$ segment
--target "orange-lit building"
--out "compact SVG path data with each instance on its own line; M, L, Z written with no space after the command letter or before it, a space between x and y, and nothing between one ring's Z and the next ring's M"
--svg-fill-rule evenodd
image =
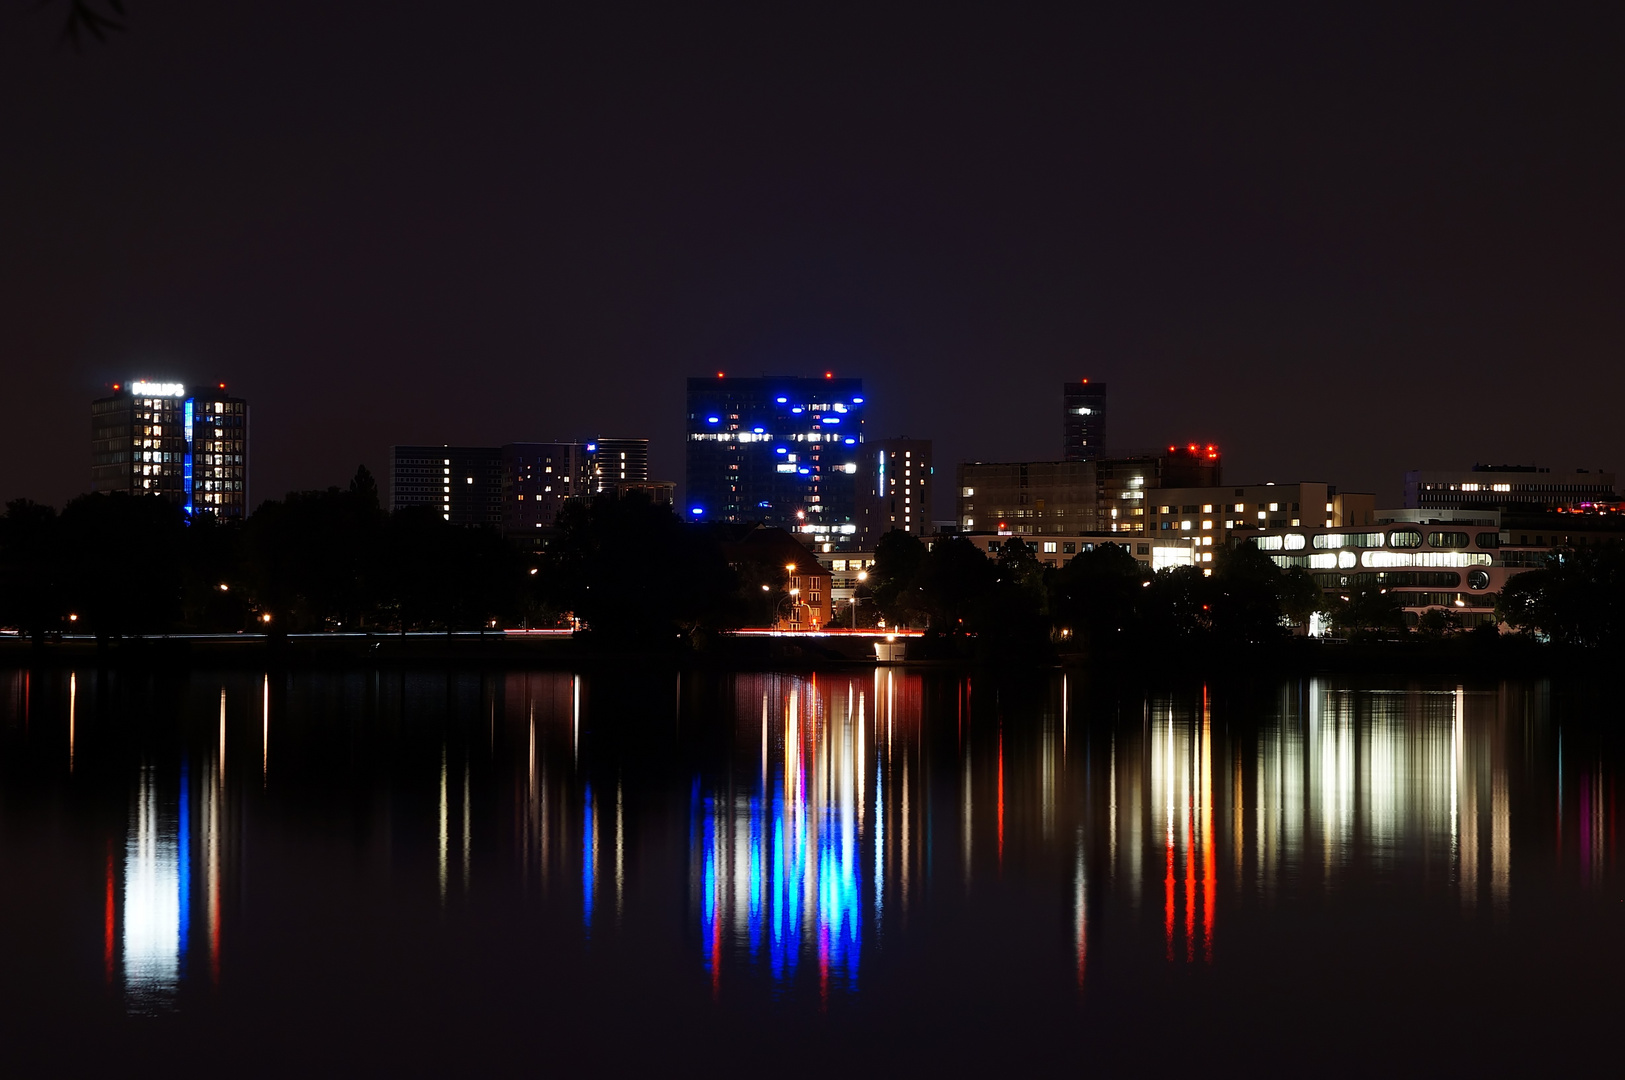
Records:
M773 624L775 629L805 631L821 629L831 623L833 606L833 576L816 555L787 531L773 526L756 526L736 541L722 544L725 559L744 578L749 588L757 576L761 585L779 597Z

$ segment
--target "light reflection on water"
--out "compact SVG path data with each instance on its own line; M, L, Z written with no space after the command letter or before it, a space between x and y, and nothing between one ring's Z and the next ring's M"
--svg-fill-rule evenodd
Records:
M134 1014L184 1009L187 990L231 981L233 941L257 932L243 858L254 842L312 843L286 823L319 794L357 781L320 763L334 755L390 760L371 775L387 795L370 810L332 807L385 836L390 902L422 902L437 915L418 931L430 936L466 917L480 897L512 889L530 909L567 920L584 943L609 942L681 908L686 962L712 996L762 989L768 997L862 998L897 944L947 918L946 898L995 904L1015 886L1049 898L1058 913L1047 954L1077 988L1097 978L1103 946L1115 944L1139 963L1198 969L1246 962L1233 927L1264 912L1295 910L1351 890L1417 908L1444 896L1461 917L1506 927L1523 883L1595 889L1612 879L1617 840L1616 763L1609 746L1558 728L1545 684L1368 686L1308 678L1239 704L1201 686L1187 692L1089 697L1078 675L1042 676L1022 687L883 668L861 674L672 676L626 705L603 682L572 674L519 673L463 679L368 675L196 677L168 707L181 738L124 741L101 674L0 672L11 785L22 773L64 775L70 800L122 785L129 794L77 852L104 893L83 907L109 982ZM960 907L955 934L991 932ZM312 872L293 861L274 871L295 877Z

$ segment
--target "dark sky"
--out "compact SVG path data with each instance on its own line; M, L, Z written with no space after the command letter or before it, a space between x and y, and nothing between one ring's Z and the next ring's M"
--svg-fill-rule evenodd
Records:
M1219 442L1231 481L1320 479L1396 501L1403 469L1505 461L1625 469L1616 436L1625 323L1625 52L1618 5L1116 5L841 7L825 4L683 5L129 0L129 32L78 53L54 45L63 9L14 0L0 9L0 350L7 410L0 432L0 495L60 502L88 487L88 403L105 384L132 376L227 381L253 405L253 498L344 481L359 461L385 476L389 444L650 435L656 473L680 480L683 377L712 371L858 375L869 381L870 431L935 438L939 475L959 460L1058 457L1061 381L1085 375L1111 383L1111 443Z

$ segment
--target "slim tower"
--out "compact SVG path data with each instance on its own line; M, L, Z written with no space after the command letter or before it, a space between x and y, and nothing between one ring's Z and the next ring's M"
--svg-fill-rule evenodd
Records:
M1063 423L1063 460L1072 461L1096 460L1104 456L1105 437L1106 384L1083 379L1078 381L1063 383L1064 414Z

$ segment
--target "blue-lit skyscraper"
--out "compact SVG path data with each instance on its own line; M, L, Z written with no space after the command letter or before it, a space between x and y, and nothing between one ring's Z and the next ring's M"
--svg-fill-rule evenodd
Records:
M835 539L857 533L865 398L861 379L782 377L741 378L720 376L688 379L685 516L692 520L744 522L761 521L805 534L808 539Z

